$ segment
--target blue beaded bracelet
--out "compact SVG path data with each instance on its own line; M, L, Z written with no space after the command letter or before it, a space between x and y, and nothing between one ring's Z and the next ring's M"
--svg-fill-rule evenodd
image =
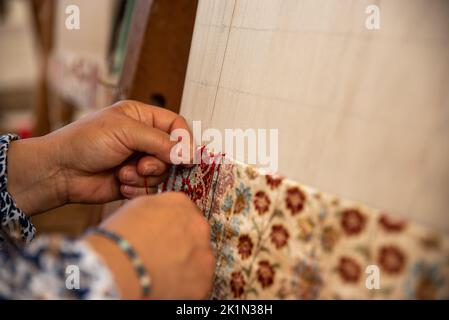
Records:
M145 298L150 294L151 290L151 279L149 274L147 270L139 257L136 252L129 243L129 242L124 239L118 235L110 231L98 227L90 230L114 241L118 246L128 257L131 261L133 267L137 274L142 291L143 298Z

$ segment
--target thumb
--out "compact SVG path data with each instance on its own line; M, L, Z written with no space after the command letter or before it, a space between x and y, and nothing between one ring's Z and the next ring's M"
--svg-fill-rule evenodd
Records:
M152 155L165 162L173 164L176 160L171 157L174 153L179 154L175 150L179 149L178 140L172 139L168 133L159 129L146 125L138 120L131 120L127 125L125 141L126 147L134 151L141 152Z

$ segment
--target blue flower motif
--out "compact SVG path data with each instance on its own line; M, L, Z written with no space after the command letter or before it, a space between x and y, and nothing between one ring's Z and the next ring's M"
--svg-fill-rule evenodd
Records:
M429 299L442 298L437 296L438 291L444 284L444 278L441 274L439 266L435 264L429 264L422 261L418 261L411 269L411 273L408 278L405 285L405 289L407 296L411 299L423 299L427 300ZM441 297L446 299L449 297Z
M233 203L233 199L231 195L227 195L223 201L222 208L221 206L222 211L227 212L231 210Z
M233 249L228 245L225 245L222 249L222 254L224 258L224 270L226 273L230 273L232 270L233 269L234 257Z
M214 224L211 229L211 238L212 242L216 242L218 237L221 233L223 228L221 223L218 222Z
M325 208L320 208L319 211L319 217L322 221L323 220L326 218L327 214L327 212Z
M176 180L175 178L173 190L180 191L182 191L183 185L182 180L181 178L177 178Z
M239 236L240 234L240 220L238 216L233 216L230 221L230 225L233 232L235 236Z
M246 216L249 212L250 206L250 202L252 197L251 190L249 187L245 187L245 185L241 182L239 186L240 187L237 187L235 191L236 197L234 209L235 214L236 213L242 213Z

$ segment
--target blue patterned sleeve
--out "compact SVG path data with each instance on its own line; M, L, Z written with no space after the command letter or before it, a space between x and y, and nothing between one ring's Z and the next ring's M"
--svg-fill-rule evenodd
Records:
M118 299L119 297L115 282L112 275L101 258L83 240L70 239L60 236L39 236L32 243L23 248L18 249L12 248L0 251L0 299L101 299Z
M7 299L115 299L119 298L115 282L109 270L102 260L88 244L81 240L71 239L60 236L40 236L31 242L35 234L35 228L23 212L17 207L12 197L7 190L7 152L9 144L19 137L14 135L0 136L0 216L1 220L0 239L0 298Z
M14 239L16 241L20 241L28 244L33 238L35 233L35 228L23 212L17 207L13 198L7 191L7 154L8 148L11 142L20 138L16 135L8 134L9 135L0 136L0 218L2 230L8 234L10 238ZM0 242L4 241L0 234Z

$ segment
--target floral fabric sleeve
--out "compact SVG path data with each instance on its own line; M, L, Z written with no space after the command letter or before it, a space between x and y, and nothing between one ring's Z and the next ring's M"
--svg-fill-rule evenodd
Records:
M109 270L103 262L87 244L82 241L69 239L58 236L42 236L26 246L21 245L31 242L35 234L35 228L24 214L16 205L12 197L7 191L7 152L9 143L19 138L14 135L0 136L0 218L1 222L0 243L0 298L5 299L117 299L118 295L114 281Z

